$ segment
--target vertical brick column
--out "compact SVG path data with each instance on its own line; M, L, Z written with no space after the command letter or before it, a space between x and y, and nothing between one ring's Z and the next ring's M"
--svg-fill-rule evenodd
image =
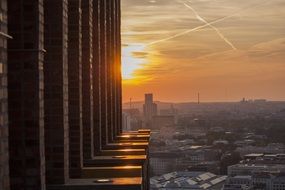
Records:
M107 76L106 74L107 80L107 97L106 95L107 101L107 136L108 142L112 142L113 138L112 132L113 132L113 105L112 87L113 83L113 72L112 74L113 69L112 67L113 63L112 34L112 4L113 0L106 0L106 9L105 7L106 13L106 34L105 32L106 38L106 45L105 50L106 48L106 68Z
M116 129L117 125L116 108L116 87L117 83L116 74L116 68L115 68L117 63L116 60L116 45L115 41L116 37L116 32L115 28L116 20L115 14L116 12L115 8L116 4L116 1L111 1L110 10L110 29L111 33L110 38L110 46L111 53L110 51L111 67L112 82L111 85L111 93L112 99L111 97L112 109L112 139L115 139L117 134L117 130Z
M44 82L45 92L44 96L45 102L45 135L46 139L45 143L46 151L46 173L47 185L52 184L63 184L69 179L69 137L68 114L68 46L67 42L68 38L68 20L67 16L68 10L68 4L67 0L44 0L45 14L45 48L47 52L45 57L44 70L45 78Z
M93 0L93 60L92 64L93 82L93 120L94 120L93 127L93 138L94 154L98 154L99 153L101 149L102 143L105 143L105 139L101 138L102 120L102 114L101 109L103 105L102 104L101 99L103 98L101 93L102 87L101 88L102 82L102 77L101 72L102 68L101 61L101 52L100 47L101 49L101 42L100 38L101 34L101 25L100 21L101 17L101 0Z
M119 3L118 5L118 0L115 0L114 3L114 13L113 11L114 23L113 25L114 29L113 35L114 39L114 79L115 77L114 82L115 83L113 89L114 87L115 101L114 99L115 119L115 135L119 135L120 134L119 129L119 98L120 94L119 93L118 88L120 84L119 77L119 61L120 57L118 54L118 37L119 39L118 28L119 25L118 20L118 9Z
M69 0L68 3L68 90L69 98L68 96L69 108L69 142L70 150L69 148L70 170L70 174L69 174L71 178L79 178L81 175L81 169L83 164L82 160L83 156L82 127L82 49L81 45L82 41L81 22L81 0Z
M91 159L94 153L93 140L93 124L94 126L93 117L93 91L92 93L93 85L93 77L92 79L93 73L93 33L93 5L92 0L82 0L82 110L83 132L83 159Z
M117 64L117 70L118 84L116 88L117 88L117 105L118 129L118 133L122 133L122 82L121 63L121 0L115 0L117 3L116 24L117 22L116 28L117 26L116 35L117 36L116 43L116 51L118 63Z
M43 0L31 0L27 1L21 0L8 0L8 23L9 33L14 38L8 41L8 93L9 129L10 175L11 189L17 190L22 189L36 190L45 189L45 164L44 141L44 123L43 80L43 65L44 51L43 34L44 36L43 26L44 22L43 17Z
M7 1L5 0L0 0L0 33L1 31L0 38L0 55L1 53L0 60L0 180L0 189L7 190L9 190L9 162L8 137L8 111L7 106L8 108L7 101L7 38L11 37L7 34Z
M106 52L107 45L106 24L107 26L106 19L106 6L107 8L106 1L108 0L99 0L100 2L100 21L99 19L100 27L100 49L99 47L100 58L99 62L100 66L100 94L101 92L100 100L101 108L100 113L101 111L101 117L100 121L101 125L101 134L100 132L102 146L106 145L108 141L108 135L107 137L108 127L108 116L107 118L108 113L107 100L108 102L107 93L107 50Z
M117 14L118 10L117 9L118 4L117 0L116 0L114 1L113 2L113 8L112 15L113 19L112 30L113 35L112 36L113 54L113 74L114 78L113 91L113 97L114 117L114 132L113 134L114 138L119 134L118 131L118 107L117 102L119 101L118 97L118 93L117 88L119 83L118 76L118 64L117 45L118 45L116 39L117 41L118 36L117 31L118 30L117 25Z

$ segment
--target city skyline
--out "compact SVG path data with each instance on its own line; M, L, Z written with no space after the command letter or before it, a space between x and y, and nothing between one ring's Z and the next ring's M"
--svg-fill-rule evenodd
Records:
M158 190L166 189L225 190L241 189L285 190L285 101L269 101L273 99L283 98L284 93L283 48L285 44L282 9L285 5L281 0L259 0L232 2L226 0L126 0L121 7L122 0L0 0L0 186L0 190ZM122 25L121 8L124 15ZM137 102L144 96L144 102ZM127 98L128 105L122 102ZM209 103L212 99L220 101ZM246 25L251 27L240 30ZM187 14L192 11L192 17Z
M285 2L280 0L266 1L261 0L253 1L247 1L243 0L238 2L227 0L218 0L212 1L203 0L122 0L122 18L123 68L123 102L128 101L130 97L134 100L142 100L145 93L152 92L158 101L183 102L197 101L197 93L200 92L202 101L238 101L244 97L251 99L285 100L285 90L283 86L285 67L284 63L285 57L285 27L283 23Z

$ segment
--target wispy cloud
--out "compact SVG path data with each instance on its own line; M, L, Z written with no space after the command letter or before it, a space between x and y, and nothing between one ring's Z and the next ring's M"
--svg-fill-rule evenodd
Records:
M285 27L284 23L285 13L285 0L241 0L235 1L229 0L184 0L182 4L174 0L122 0L122 39L126 52L123 56L123 70L128 77L124 82L124 97L129 98L140 99L144 92L154 92L157 98L162 100L187 101L191 100L192 94L199 91L203 94L203 98L207 100L221 100L224 96L220 93L228 89L231 100L237 100L242 97L259 97L275 99L285 99L284 76L285 68Z
M232 43L232 42L225 37L221 31L210 23L208 22L198 14L198 12L191 6L183 2L182 2L185 6L186 7L190 9L195 14L196 18L204 23L209 25L211 28L215 30L218 35L219 35L221 39L225 41L233 50L237 50L237 49ZM188 0L189 3L193 3L192 2Z
M236 16L241 13L248 10L264 4L265 2L269 2L267 1L261 1L263 2L256 5L247 7L248 8L243 8L240 10L234 13L211 22L206 22L206 24L190 29L166 38L154 41L148 44L150 46L167 41L178 37L183 36L192 32L195 32L206 27L210 26L210 27L214 24L221 22L232 17ZM184 3L184 5L188 5L186 4ZM236 49L235 46L234 49ZM227 41L228 43L228 40Z

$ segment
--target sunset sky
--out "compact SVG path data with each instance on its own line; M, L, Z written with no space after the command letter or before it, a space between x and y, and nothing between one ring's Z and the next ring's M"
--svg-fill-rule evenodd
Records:
M122 0L122 18L123 68L123 101L134 100L143 100L144 93L153 92L156 100L178 102L196 101L197 93L200 92L202 101L238 101L244 97L250 99L264 98L274 100L285 100L285 0Z

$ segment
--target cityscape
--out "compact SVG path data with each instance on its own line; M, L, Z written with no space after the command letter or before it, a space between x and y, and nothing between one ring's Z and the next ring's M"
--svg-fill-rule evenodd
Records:
M154 101L153 94L145 94L145 102L133 102L125 103L123 107L123 129L128 130L136 130L142 128L150 128L152 132L150 143L150 185L152 190L167 189L195 189L231 190L263 189L270 190L285 189L285 141L284 137L285 131L285 102L278 102L268 101L264 99L250 100L243 98L239 102L204 103L199 101L190 103L170 103Z
M0 190L285 190L285 23L285 0L92 0L0 0Z
M124 0L122 4L122 32L123 88L123 104L122 127L126 130L151 129L151 134L149 150L149 162L150 190L197 190L201 189L218 190L285 190L285 107L284 68L285 53L284 38L285 34L284 15L285 2L281 0L260 1L204 0Z

